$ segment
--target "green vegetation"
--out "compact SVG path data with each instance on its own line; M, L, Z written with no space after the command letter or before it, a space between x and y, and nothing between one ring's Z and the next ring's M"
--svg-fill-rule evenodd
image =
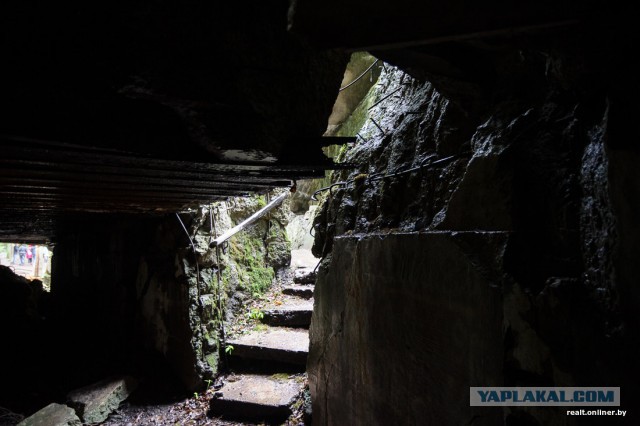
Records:
M274 267L282 263L273 260L286 249L288 254L290 244L286 239L286 234L276 218L279 213L274 213L270 227L266 227L266 221L262 220L253 227L239 233L229 239L227 244L219 250L220 259L216 258L216 252L209 250L202 256L203 262L200 269L201 296L190 315L196 316L202 327L197 336L201 343L193 346L197 356L210 366L213 373L219 372L220 356L231 355L234 351L233 345L227 345L218 338L224 321L224 308L227 298L232 297L234 292L239 291L254 298L262 298L275 279ZM226 226L233 226L267 204L266 195L243 199L238 199L216 220ZM240 315L247 328L260 325L259 321L265 314L257 309ZM198 231L198 238L206 242L209 232L209 225L205 222ZM220 265L220 289L217 282L216 269ZM195 277L189 275L190 283L194 287L196 283ZM211 385L210 381L205 380L208 389ZM191 297L199 296L195 291ZM220 303L218 297L223 298Z
M267 205L266 198L264 195L259 195L261 196L256 196L257 202L258 202L258 206L260 209L266 206Z
M0 253L5 253L7 259L11 260L13 256L13 255L9 247L10 245L6 243L0 243Z
M205 360L210 367L211 367L213 371L217 371L218 369L219 359L219 355L217 352L214 352L210 353L205 356Z
M254 298L259 298L270 286L275 276L273 268L265 265L264 244L262 240L256 237L252 237L250 233L246 232L237 235L235 239L230 242L230 257L238 263L239 268L237 268L239 288L249 291ZM230 276L230 271L223 274L223 281L227 286Z
M289 376L289 374L285 373L276 373L271 376L272 379L279 380L288 380Z
M261 310L254 308L248 312L244 315L248 318L247 319L256 321L260 320L264 318L264 314Z
M298 398L291 407L291 409L295 412L301 409L304 403L304 402L303 398Z

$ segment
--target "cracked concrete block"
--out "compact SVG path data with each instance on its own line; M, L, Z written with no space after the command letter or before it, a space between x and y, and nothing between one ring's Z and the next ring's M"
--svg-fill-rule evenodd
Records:
M264 360L270 360L293 364L305 365L309 346L308 331L273 327L269 327L267 331L254 331L242 336L227 341L227 344L234 347L233 356L237 356L242 358Z
M265 420L278 418L283 419L292 413L290 407L302 390L303 386L302 382L294 379L277 377L277 375L272 376L254 375L243 375L238 380L226 383L217 397L211 400L211 412L217 415L223 415L227 417L238 417Z
M131 394L137 385L137 380L131 377L126 376L111 379L107 379L73 391L68 395L69 405L75 408L77 413L82 419L84 423L99 423L104 421L119 405L123 401Z
M314 287L313 285L308 285L291 284L287 285L283 285L282 289L282 293L286 295L296 296L302 298L309 299L313 297Z
M66 405L52 403L20 422L17 426L80 426L83 424L76 415L75 411Z
M302 327L308 327L310 323L313 310L313 300L293 299L283 304L263 311L264 315L262 321L263 323L275 326Z

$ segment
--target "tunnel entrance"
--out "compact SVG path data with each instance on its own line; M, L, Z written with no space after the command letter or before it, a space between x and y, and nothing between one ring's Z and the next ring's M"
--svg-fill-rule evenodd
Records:
M50 291L51 277L51 266L52 246L17 243L0 243L0 265L5 266L12 270L17 275L22 276L28 279L37 279L41 281L45 291Z
M128 390L119 397L128 399L117 415L99 421L114 425L139 417L142 425L153 416L172 418L166 409L173 407L177 421L196 406L204 420L232 412L209 412L209 401L223 382L229 384L248 374L259 387L264 376L267 385L282 383L293 399L301 397L308 341L306 333L312 311L312 286L294 281L293 271L304 266L312 271L319 261L310 255L308 241L296 244L292 260L292 246L286 232L309 236L309 220L298 223L290 211L291 199L216 248L210 243L282 194L289 194L289 189L275 193L230 199L172 215L147 216L131 215L98 215L73 217L59 224L65 231L57 238L51 263L51 293L38 287L38 281L14 274L15 266L30 265L26 253L21 265L19 253L30 245L8 244L3 249L16 257L2 256L8 265L0 267L1 312L0 325L8 349L8 361L0 370L0 406L15 418L26 417L53 402L75 408L72 398L88 386L109 386ZM274 333L277 342L284 336L294 347L261 349L242 342L256 333ZM276 358L284 354L282 361L255 358L255 351L275 351ZM290 410L289 405L275 409L278 417ZM302 415L302 403L298 404L296 415Z

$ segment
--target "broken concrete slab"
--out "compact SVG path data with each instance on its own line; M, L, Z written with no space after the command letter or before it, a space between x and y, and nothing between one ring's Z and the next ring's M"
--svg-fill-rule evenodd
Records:
M18 426L81 426L82 422L77 416L74 410L67 405L52 403L43 408L29 417L18 423Z
M294 271L294 282L300 284L314 284L316 279L316 272L315 268L299 268Z
M272 308L263 310L263 316L262 321L263 323L275 326L302 327L307 327L310 325L313 308L313 301L303 299L293 298L283 304Z
M138 384L137 380L128 376L107 379L73 391L68 395L69 405L73 407L82 419L84 423L99 423L104 421L119 405L123 401L131 394Z
M223 415L227 418L239 418L261 420L267 420L284 419L291 414L291 405L303 389L303 381L280 375L243 375L232 381L227 381L222 389L210 403L211 415Z
M295 284L291 284L287 285L282 285L282 293L286 295L296 296L302 298L309 299L313 297L314 287L313 285Z
M243 358L275 361L285 363L301 365L305 365L307 357L309 345L309 337L308 330L280 328L278 327L270 327L265 331L254 331L249 333L227 341L227 345L233 346L232 355Z

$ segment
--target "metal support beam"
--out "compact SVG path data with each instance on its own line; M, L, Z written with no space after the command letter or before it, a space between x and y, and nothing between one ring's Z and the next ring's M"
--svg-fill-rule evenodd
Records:
M210 244L210 248L214 248L227 240L237 233L250 226L256 222L272 210L282 204L282 202L289 196L289 191L287 191L275 198L264 207L236 226L215 239Z

